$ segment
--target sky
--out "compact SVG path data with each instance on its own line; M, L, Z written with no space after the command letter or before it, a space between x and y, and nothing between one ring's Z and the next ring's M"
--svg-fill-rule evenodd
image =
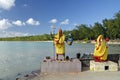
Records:
M102 20L105 19L112 19L116 13L120 11L120 0L0 0L0 37L8 37L25 36L38 35L47 34L51 34L49 33L55 31L55 33L57 32L59 28L63 29L64 30L70 30L75 29L75 26L78 25L83 24L90 25L94 25L95 21L96 22L102 23Z

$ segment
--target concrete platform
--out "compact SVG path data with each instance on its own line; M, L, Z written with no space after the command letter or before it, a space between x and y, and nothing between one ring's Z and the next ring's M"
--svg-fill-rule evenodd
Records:
M118 71L118 64L114 62L110 61L104 62L96 62L92 60L91 62L90 60L90 70L93 71L99 71L97 72L102 71Z
M65 72L63 73L76 72L81 72L81 62L76 60L72 61L54 61L50 62L52 61L45 62L41 62L41 73L61 73Z
M65 80L120 80L120 72L119 71L115 72L111 71L112 72L94 72L89 71L85 72L73 73L68 73L54 74L40 74L40 77L32 79L35 80L62 80L60 79Z

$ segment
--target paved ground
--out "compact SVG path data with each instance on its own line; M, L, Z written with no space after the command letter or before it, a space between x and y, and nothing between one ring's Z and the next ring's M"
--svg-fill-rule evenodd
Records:
M41 73L38 71L33 72L31 76L31 74L28 74L28 76L18 79L15 80L120 80L120 68L119 71L114 71L116 72L112 71L114 72L110 71L100 72L95 72L91 71L87 68L86 68L82 70L84 71L83 72L75 73L56 73L58 74L53 73L49 74L45 73Z
M67 73L53 74L41 74L41 75L36 77L33 79L31 80L120 80L120 71L116 72L94 72L86 71L86 72L72 73Z

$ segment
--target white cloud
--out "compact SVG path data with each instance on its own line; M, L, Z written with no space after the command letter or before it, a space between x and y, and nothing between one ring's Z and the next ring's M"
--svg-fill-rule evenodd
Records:
M37 25L35 26L40 25L40 22L33 19L34 18L29 18L26 22L27 24L32 25Z
M0 37L11 37L24 36L29 36L31 34L27 33L23 33L14 31L8 31L2 30L4 31L0 31Z
M69 19L67 19L65 20L60 23L61 25L65 25L69 24Z
M12 26L12 25L8 19L4 19L0 20L0 30L4 30L7 29Z
M9 10L11 7L15 6L15 0L0 0L0 8L5 10Z
M26 24L27 23L29 25L33 25L37 26L40 25L40 22L33 19L34 18L29 18L26 22L26 23L21 21L22 20L11 21L11 22L7 19L1 19L0 22L0 30L4 30L10 28L8 27L13 27L14 25L19 26L25 26Z
M25 23L19 20L15 21L12 22L12 23L17 26L24 26L25 24Z
M9 37L22 36L27 36L32 35L34 34L25 33L13 31L7 31L8 28L13 27L15 26L13 25L20 26L25 26L27 22L28 25L40 25L39 21L34 20L33 18L29 18L26 22L26 23L20 20L12 21L13 20L4 19L0 19L0 37Z
M78 24L76 23L72 24L75 26L78 26Z
M57 19L53 19L48 22L50 23L54 23L52 24L57 23Z
M23 7L27 7L28 5L29 4L24 4Z

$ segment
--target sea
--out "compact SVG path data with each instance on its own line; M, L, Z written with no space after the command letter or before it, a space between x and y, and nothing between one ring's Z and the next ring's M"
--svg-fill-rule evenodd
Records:
M17 80L15 79L19 76L22 76L36 70L39 70L40 68L40 62L44 60L46 56L51 56L49 57L54 58L55 54L55 48L53 44L53 42L49 41L51 42L40 41L42 42L32 41L1 41L0 44L0 80ZM68 56L71 58L77 57L76 56L77 53L86 54L90 54L94 52L94 44L90 43L74 43L70 46L66 44L66 48L65 50L66 56ZM120 54L120 44L108 44L109 55L110 54Z

